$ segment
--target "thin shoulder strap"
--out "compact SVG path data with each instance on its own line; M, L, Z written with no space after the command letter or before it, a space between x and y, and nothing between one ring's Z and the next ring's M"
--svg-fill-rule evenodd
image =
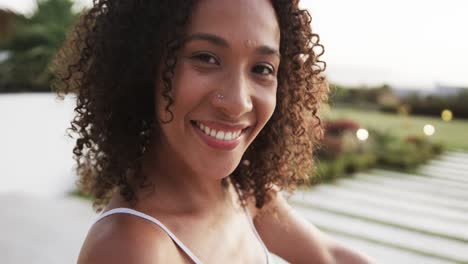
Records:
M243 206L245 213L251 226L251 228L262 246L266 256L267 262L267 264L272 263L272 261L270 258L270 254L267 248L257 231L255 227L254 223L250 214L247 207L245 206Z
M120 207L122 208L115 208L108 211L100 215L95 222L97 222L103 218L113 214L120 213L129 214L137 216L145 219L159 226L176 244L183 251L188 255L195 264L202 264L202 262L193 254L191 250L180 241L166 226L156 219L155 218L141 212L128 208L124 208Z
M244 205L242 206L246 215L248 221L250 225L253 232L257 238L263 248L264 252L265 252L267 264L271 264L274 262L272 261L270 253L267 248L257 231L252 218L248 210L247 205ZM234 184L233 185L234 187L238 196L238 199L241 200L242 190L239 188Z

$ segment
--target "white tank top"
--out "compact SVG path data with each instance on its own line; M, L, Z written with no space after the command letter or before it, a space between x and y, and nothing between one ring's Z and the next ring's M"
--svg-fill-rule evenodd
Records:
M133 209L120 207L122 208L115 208L103 213L96 219L95 223L104 218L110 215L120 213L135 215L135 216L143 218L159 226L175 243L182 251L186 253L195 264L202 264L199 258L186 246L163 224L155 218L153 217ZM263 248L266 255L267 264L273 264L271 255L267 249L265 245L261 239L256 229L248 211L244 206L244 210L247 216L248 220L255 235L259 241Z

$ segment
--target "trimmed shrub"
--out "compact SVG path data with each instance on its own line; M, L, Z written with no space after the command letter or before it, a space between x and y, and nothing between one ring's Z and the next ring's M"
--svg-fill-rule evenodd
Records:
M435 143L431 141L426 137L412 136L405 138L398 137L387 131L385 132L374 129L369 129L369 138L363 142L358 140L355 133L359 126L355 121L341 119L334 121L327 121L325 126L326 128L322 148L316 152L317 165L316 176L311 177L311 183L316 184L322 182L326 182L374 167L380 167L402 171L410 171L415 169L418 165L422 164L443 152L444 146L440 143Z

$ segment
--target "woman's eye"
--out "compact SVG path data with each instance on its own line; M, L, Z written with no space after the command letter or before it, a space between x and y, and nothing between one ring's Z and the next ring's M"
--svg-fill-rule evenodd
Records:
M215 56L208 53L197 53L193 55L192 54L192 58L209 64L219 65L219 61L217 60Z
M272 66L264 64L261 64L254 66L253 71L256 73L263 75L272 75L274 74L274 70Z

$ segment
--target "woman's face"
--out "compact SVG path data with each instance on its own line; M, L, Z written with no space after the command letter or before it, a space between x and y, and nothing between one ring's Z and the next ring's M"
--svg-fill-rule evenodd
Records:
M174 102L172 106L173 120L166 124L161 124L163 144L160 149L162 158L173 159L193 172L214 179L227 176L236 168L246 150L272 115L276 104L277 72L280 61L279 49L280 32L274 9L269 0L199 0L196 5L189 24L185 43L179 54L173 82L172 95ZM168 116L165 110L166 102L157 90L158 115L164 121Z

